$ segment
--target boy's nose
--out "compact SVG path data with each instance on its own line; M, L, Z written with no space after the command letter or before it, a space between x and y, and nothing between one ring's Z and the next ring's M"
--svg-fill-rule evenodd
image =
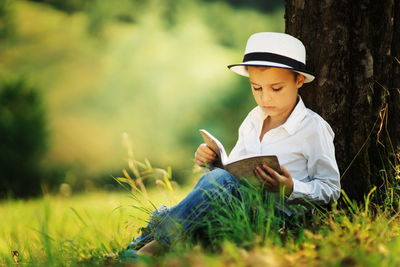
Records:
M271 99L271 97L269 93L263 88L262 91L261 95L261 99L264 104L267 104Z

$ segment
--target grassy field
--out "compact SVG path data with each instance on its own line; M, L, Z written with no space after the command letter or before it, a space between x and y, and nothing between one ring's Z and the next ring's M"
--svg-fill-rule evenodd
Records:
M374 204L379 188L374 187L365 198L364 204L358 204L348 198L343 190L340 209L335 202L329 210L321 210L308 218L304 218L292 224L276 222L276 216L265 216L271 214L268 203L260 195L258 191L244 187L241 195L243 200L224 198L218 202L211 202L211 212L203 221L206 231L202 233L200 241L189 238L172 245L168 251L154 258L140 257L138 264L144 266L323 266L400 266L400 222L398 206L399 200L399 166L395 165L395 172L381 171L385 178L385 197L380 205ZM128 153L128 168L122 171L124 177L116 177L115 183L128 190L124 193L107 192L101 191L70 195L68 188L60 188L60 193L56 195L47 195L35 200L5 200L0 203L0 213L2 217L0 224L0 264L7 266L13 265L34 266L65 266L120 265L118 254L135 236L139 235L139 229L145 225L150 211L162 204L170 206L178 202L191 190L201 173L195 171L190 175L191 183L185 187L180 187L171 181L171 169L165 170L152 167L148 161L140 162L134 159L132 148L126 138ZM146 179L148 184L147 191L142 182Z
M2 217L0 224L0 265L7 266L20 264L24 266L59 266L119 264L117 254L138 232L139 227L143 226L148 215L131 206L139 204L132 199L128 193L92 192L68 197L60 195L44 197L40 199L27 201L17 200L4 201L0 203L0 213ZM263 244L257 241L257 235L252 246L245 249L241 246L226 240L219 249L213 251L205 250L199 245L189 245L175 246L167 253L152 259L144 258L139 261L139 265L160 266L259 266L263 265L272 266L398 266L400 262L400 221L397 213L381 211L372 211L368 208L349 205L346 209L339 210L334 206L331 211L314 216L299 228L288 228L270 233ZM163 203L171 206L186 194L191 188L177 188L173 196L162 188L149 189L149 196L156 206ZM143 205L152 208L148 203ZM232 224L239 223L232 220Z
M39 199L26 201L18 200L0 201L0 213L3 217L0 221L0 265L9 266L19 262L24 265L73 265L79 262L100 264L107 259L106 254L117 252L127 245L133 236L137 235L138 228L144 225L148 216L131 206L138 203L133 201L127 193L92 192L68 197L62 195L48 196ZM175 199L163 190L159 188L151 191L149 195L155 205L165 204L170 205L174 204L177 200L188 189L176 189ZM12 257L12 251L18 251L19 256Z

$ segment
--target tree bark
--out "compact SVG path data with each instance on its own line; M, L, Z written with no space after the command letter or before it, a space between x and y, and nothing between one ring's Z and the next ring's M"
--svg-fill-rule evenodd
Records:
M299 91L307 106L321 115L332 127L335 133L336 158L342 175L341 184L346 193L355 199L361 200L373 185L381 185L380 169L392 167L384 165L389 154L393 152L391 141L395 150L399 151L400 119L400 0L394 0L287 0L285 7L286 32L300 39L307 48L307 67L316 73L316 81L306 85ZM385 122L387 118L388 132L385 131ZM387 104L388 109L384 115L383 110ZM380 119L379 114L386 116L384 120ZM379 130L383 120L383 130Z

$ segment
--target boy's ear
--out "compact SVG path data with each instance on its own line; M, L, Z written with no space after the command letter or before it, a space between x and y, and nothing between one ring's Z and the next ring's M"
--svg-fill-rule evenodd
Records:
M298 74L300 75L297 75L296 83L296 87L299 88L303 86L305 78L304 75Z

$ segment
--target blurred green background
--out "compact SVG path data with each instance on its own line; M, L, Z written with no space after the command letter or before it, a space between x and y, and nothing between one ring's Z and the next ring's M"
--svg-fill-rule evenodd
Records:
M235 143L240 123L254 105L247 78L236 75L227 69L227 65L241 61L247 39L253 32L268 31L284 32L284 1L188 0L61 0L26 1L2 0L0 6L0 197L22 197L40 194L43 190L55 192L62 183L69 185L73 191L100 187L110 189L117 186L111 175L120 177L122 168L126 167L127 150L122 144L122 135L125 131L131 139L136 159L141 160L147 158L155 166L165 168L171 165L175 181L183 182L191 175L194 164L193 157L196 148L202 141L198 129L205 128L219 138L229 152Z

